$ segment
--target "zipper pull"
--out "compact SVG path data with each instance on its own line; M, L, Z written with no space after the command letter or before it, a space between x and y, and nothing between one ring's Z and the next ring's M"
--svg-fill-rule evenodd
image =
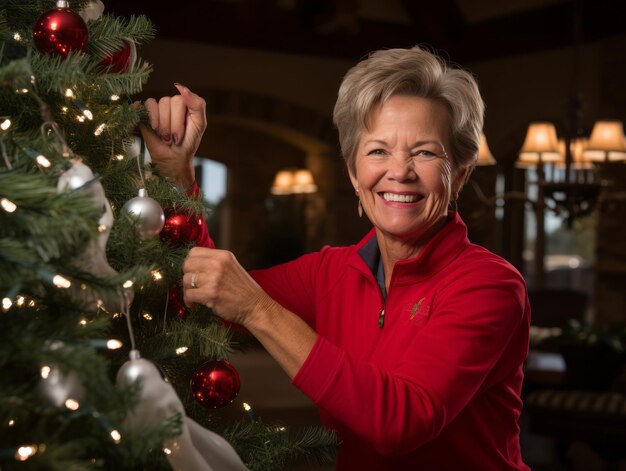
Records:
M378 322L378 326L379 328L383 328L384 324L385 311L385 307L383 306L379 314Z

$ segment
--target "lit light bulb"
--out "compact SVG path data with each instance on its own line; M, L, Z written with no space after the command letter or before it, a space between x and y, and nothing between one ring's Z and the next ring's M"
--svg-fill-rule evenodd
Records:
M121 436L120 432L116 430L112 430L110 433L110 435L116 444L120 442L121 440Z
M175 350L177 355L181 355L188 351L189 348L185 346L181 347L180 347Z
M47 379L51 371L51 368L48 366L43 366L40 371L42 379Z
M105 123L101 123L94 131L94 135L97 136L101 135L104 130L106 126L106 124Z
M68 288L71 286L71 282L62 276L58 274L53 277L52 281L55 286L59 288Z
M157 281L161 280L163 278L160 272L156 270L152 271L153 280Z
M64 403L66 408L73 411L78 410L80 406L79 402L77 400L70 398L68 398Z
M2 306L4 311L8 311L11 307L13 303L11 299L7 297L6 297L2 299Z
M243 403L243 407L246 412L251 420L255 420L254 411L253 413L252 408L248 403L244 402Z
M120 98L120 96L115 94L113 94L110 96L110 100L113 101L118 101Z
M0 199L0 205L5 211L9 213L13 213L17 208L17 205L8 199L7 198L4 198Z
M1 122L0 123L0 129L4 131L5 131L10 127L12 123L10 119L6 118Z
M121 348L123 345L123 344L120 340L114 339L109 339L107 342L107 348L113 350Z
M19 447L15 454L15 459L18 461L25 461L35 454L36 454L37 450L37 449L36 445L25 445L27 446L23 446Z
M73 98L75 96L72 90L73 89L67 88L65 92L65 96L69 98Z
M129 288L133 286L134 282L132 280L128 280L124 282L122 286L125 288Z
M43 155L42 156L41 154L36 157L36 162L41 166L45 168L47 168L51 166L51 162Z

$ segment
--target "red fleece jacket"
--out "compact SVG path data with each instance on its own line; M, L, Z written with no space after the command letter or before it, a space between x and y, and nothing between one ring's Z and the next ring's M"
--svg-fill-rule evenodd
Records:
M372 271L378 253L375 232L370 232L358 245L338 248L325 247L321 251L269 269L251 272L254 278L272 298L304 319L319 334L316 343L292 382L318 406L323 423L337 431L342 441L337 464L339 470L528 470L521 457L518 421L522 406L520 395L523 376L522 367L528 351L530 315L525 284L520 274L505 260L468 241L466 226L457 213L415 258L397 262L385 301ZM384 327L379 327L379 313L385 307ZM199 242L206 246L210 238L206 234Z

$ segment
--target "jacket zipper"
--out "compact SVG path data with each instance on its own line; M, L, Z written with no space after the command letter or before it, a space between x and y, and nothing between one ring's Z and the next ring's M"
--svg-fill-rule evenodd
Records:
M382 329L384 327L385 309L385 304L383 301L383 305L379 314L378 321L378 327Z

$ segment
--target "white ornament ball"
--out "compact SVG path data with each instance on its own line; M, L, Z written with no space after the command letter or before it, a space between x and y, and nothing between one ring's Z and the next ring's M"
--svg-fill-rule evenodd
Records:
M95 21L101 18L104 11L104 5L101 0L94 0L89 3L80 11L77 13L83 18L84 22Z
M85 389L75 371L62 372L58 367L54 367L45 370L45 377L42 373L42 378L38 388L40 393L49 405L59 408L65 406L67 401L71 399L80 403L85 395Z
M57 183L57 191L60 193L77 190L91 197L94 204L102 209L102 213L98 221L99 236L88 244L80 254L71 261L72 265L98 278L108 278L118 274L108 263L106 252L107 241L114 222L114 215L102 185L90 168L79 159L73 159L71 167L60 176ZM73 298L93 306L101 304L108 312L118 312L122 308L123 300L118 294L105 292L97 293L91 288L83 289L75 285L69 289ZM125 296L132 300L132 292L131 288L125 288Z
M79 159L74 159L70 168L63 173L59 178L57 184L57 190L59 193L70 190L75 190L96 179L95 176L90 168Z
M120 211L138 219L138 224L137 228L140 239L146 239L154 237L158 235L164 227L165 219L163 210L157 201L147 196L147 191L143 188L139 190L138 196L126 202Z

